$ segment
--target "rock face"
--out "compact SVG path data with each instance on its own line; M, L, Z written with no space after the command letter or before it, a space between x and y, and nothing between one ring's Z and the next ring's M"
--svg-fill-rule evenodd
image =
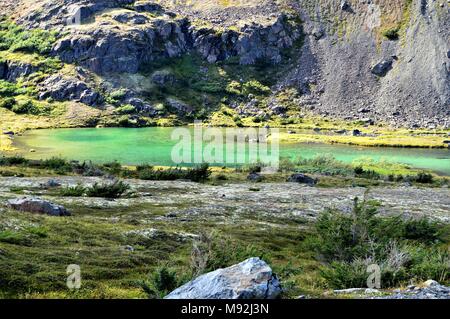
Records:
M258 258L251 258L236 265L224 269L220 269L200 276L175 290L165 297L165 299L276 299L282 291L279 281L273 273L270 267L263 261Z
M19 199L12 199L7 202L8 206L15 210L33 213L44 214L55 216L70 216L70 212L67 211L63 206L57 205L47 201L41 199L31 198L23 198Z
M10 82L14 82L21 77L27 76L37 71L38 68L29 63L13 61L8 61L4 62L0 62L0 79L6 80Z
M295 40L300 37L300 30L288 24L286 16L282 15L271 25L265 26L259 25L245 26L239 32L232 30L227 30L220 32L212 28L203 27L199 28L191 23L187 18L168 19L167 16L156 18L151 21L145 16L129 12L113 15L111 19L125 25L118 28L111 24L102 25L75 31L57 43L52 52L67 63L78 63L95 72L101 74L112 72L123 72L136 73L141 66L154 60L165 57L174 58L190 52L197 53L210 63L226 60L233 57L238 57L241 64L254 64L259 61L276 64L282 61L281 51L292 46ZM124 33L122 28L127 29Z

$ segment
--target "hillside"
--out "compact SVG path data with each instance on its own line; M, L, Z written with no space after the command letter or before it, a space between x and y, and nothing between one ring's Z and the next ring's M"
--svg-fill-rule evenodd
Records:
M300 122L309 115L373 125L432 129L450 127L450 3L444 0L312 1L194 1L174 5L172 1L94 0L11 1L1 0L0 11L5 13L0 32L1 51L0 77L4 86L11 84L18 86L8 94L10 101L2 106L13 110L16 103L16 113L46 116L72 111L77 103L101 111L81 120L85 125L107 125L140 126L191 121L199 118L218 125L245 125L268 122L284 125ZM33 45L33 40L46 39L45 47ZM23 107L30 99L34 106ZM18 46L17 37L22 39Z

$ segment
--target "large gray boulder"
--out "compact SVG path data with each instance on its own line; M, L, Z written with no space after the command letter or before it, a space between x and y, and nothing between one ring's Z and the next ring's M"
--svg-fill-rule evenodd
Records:
M33 198L22 198L18 199L11 199L7 201L8 206L13 209L20 211L28 212L32 213L45 214L53 216L70 216L70 212L67 211L63 206L57 205L47 201L41 199Z
M219 269L215 271L202 275L171 292L165 299L276 299L282 291L282 289L278 280L267 263L258 258L250 258L240 263L224 269Z

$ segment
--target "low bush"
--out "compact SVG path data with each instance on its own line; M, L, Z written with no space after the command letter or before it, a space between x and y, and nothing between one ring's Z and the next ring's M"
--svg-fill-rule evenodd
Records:
M271 93L271 92L270 88L266 86L255 80L252 80L247 82L242 85L242 91L244 95L252 94L257 95L267 95Z
M220 268L224 268L240 262L251 257L258 257L263 258L268 262L267 256L253 245L243 245L230 237L222 235L219 233L214 231L210 233L202 233L199 238L194 241L191 253L191 261L190 265L193 277L196 277L204 273L212 271Z
M28 163L29 161L23 157L21 156L13 156L9 157L1 157L0 160L0 166L6 166L23 165Z
M74 197L79 197L83 196L86 190L86 188L80 184L77 185L72 187L70 186L63 188L60 190L60 194L61 196Z
M90 187L86 189L86 195L89 197L93 197L114 198L118 198L122 196L126 192L130 189L129 185L121 181L116 180L111 183L104 183L100 184L96 182Z
M41 111L31 100L29 100L22 103L18 103L14 105L11 109L14 113L19 114L27 114L38 115L42 112Z
M13 52L19 51L23 52L44 54L49 53L58 36L58 31L50 31L35 29L28 30L9 21L0 21L0 50L9 50Z
M154 270L150 275L149 280L140 282L139 284L143 290L147 293L148 297L152 299L159 299L164 297L178 286L179 282L176 272L166 266L161 266Z
M131 114L136 112L136 108L132 105L126 104L128 105L119 106L121 107L116 108L116 112L120 114Z
M400 31L398 27L394 27L396 28L391 28L386 30L383 32L383 36L390 40L392 40L394 41L399 39L399 31Z
M9 110L13 110L12 109L16 104L17 103L15 99L11 97L7 97L9 98L5 98L0 101L0 107L5 108Z
M61 173L64 173L72 171L72 165L66 160L62 158L56 157L52 157L50 158L42 161L41 166L44 168L54 170Z
M320 215L315 226L315 236L311 241L313 249L318 253L318 257L327 264L321 270L322 275L331 287L340 289L354 287L365 287L367 277L366 270L368 265L373 264L379 265L381 270L381 279L383 287L390 287L405 283L413 279L420 280L434 279L443 282L449 279L448 272L449 253L439 245L444 241L443 232L444 226L436 222L425 219L407 219L400 217L378 217L378 203L371 201L360 201L356 198L351 215L332 210L328 210Z
M196 182L200 182L204 181L208 179L211 173L210 169L208 164L203 164L197 167L184 169L182 168L156 169L151 166L139 166L137 169L138 178L144 180L172 180L185 179L190 180Z
M380 177L380 175L376 172L373 170L366 170L362 168L364 167L358 166L354 168L354 172L356 177L364 178L369 179L379 179Z
M417 176L413 178L414 181L418 183L425 183L423 184L429 183L433 183L433 176L431 174L423 172L420 172Z

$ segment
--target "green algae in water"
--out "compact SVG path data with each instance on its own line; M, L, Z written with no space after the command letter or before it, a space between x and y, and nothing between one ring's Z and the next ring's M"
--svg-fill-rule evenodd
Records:
M22 150L27 158L36 159L49 158L55 156L77 160L90 160L100 163L110 162L116 160L124 164L135 165L145 163L153 165L171 166L175 165L171 159L172 148L178 142L171 139L171 135L174 128L160 127L152 127L148 128L99 128L35 130L15 139L16 145ZM351 163L356 159L367 158L377 161L388 160L386 161L406 164L413 168L428 169L444 175L450 175L450 151L445 149L394 148L386 147L365 147L334 144L306 144L302 143L296 144L280 144L280 157L293 157L312 158L318 155L328 154L345 163ZM34 154L27 151L31 149L35 149Z

